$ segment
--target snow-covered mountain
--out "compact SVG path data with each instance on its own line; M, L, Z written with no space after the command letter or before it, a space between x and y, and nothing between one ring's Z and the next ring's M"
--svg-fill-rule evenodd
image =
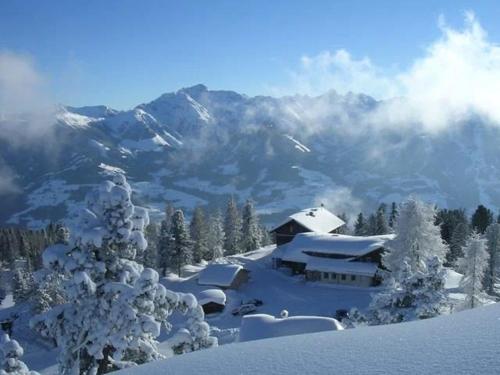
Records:
M8 169L18 192L3 191L0 223L42 225L48 220L72 216L89 188L102 180L102 174L125 171L135 191L137 202L160 214L166 201L188 210L198 204L223 205L230 194L242 201L251 197L269 224L293 210L322 202L337 212L355 213L364 208L372 208L381 201L398 201L413 193L443 206L472 208L480 202L495 208L500 207L500 154L498 150L500 130L474 118L448 131L432 134L407 126L383 128L366 125L364 118L382 104L365 95L327 93L317 97L298 96L278 98L258 96L250 97L229 91L210 91L202 84L165 95L128 111L117 111L105 106L60 108L56 115L55 124L44 137L18 144L0 136L0 172ZM0 130L5 132L12 128L0 119Z

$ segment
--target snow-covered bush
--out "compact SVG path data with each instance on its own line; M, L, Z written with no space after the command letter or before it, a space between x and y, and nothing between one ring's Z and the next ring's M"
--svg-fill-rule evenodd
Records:
M25 363L20 360L24 353L23 349L16 340L11 340L8 335L4 334L0 334L0 351L2 355L2 359L0 369L0 375L39 375L37 372L29 370Z
M113 181L107 181L97 190L87 197L87 209L83 210L80 225L72 231L68 244L58 244L48 247L43 254L44 266L65 276L64 291L67 302L33 318L31 322L32 327L43 335L54 338L61 350L59 373L64 374L100 374L111 370L161 358L156 341L162 324L170 330L167 318L182 302L178 294L167 290L159 282L158 273L135 262L136 255L147 248L144 231L149 222L147 211L131 203L131 189L123 175L115 175Z

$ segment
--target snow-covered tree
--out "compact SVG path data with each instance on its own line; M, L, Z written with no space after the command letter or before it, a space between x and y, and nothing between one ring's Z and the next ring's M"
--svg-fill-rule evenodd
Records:
M464 304L464 308L474 308L479 306L483 303L484 291L483 281L488 265L488 259L489 255L486 249L486 241L477 233L473 233L468 240L464 249L464 258L461 259L461 268L464 272L464 276L459 284L463 289L466 296Z
M208 248L211 252L212 256L211 259L213 260L221 258L224 256L224 232L223 219L220 210L217 210L215 214L211 216L208 229Z
M180 329L169 342L171 348L175 354L182 354L210 347L217 346L217 339L210 336L210 327L204 320L204 312L202 307L197 302L195 297L191 294L180 294L178 309L182 314L187 316L186 328Z
M16 340L10 339L8 335L0 333L0 350L1 354L0 375L39 375L39 373L34 371L30 371L24 362L20 360L24 353L23 349Z
M82 211L80 225L73 230L68 244L58 244L48 247L43 254L44 265L51 270L65 275L64 291L67 302L33 318L31 322L31 327L44 336L55 338L60 351L59 374L100 374L115 369L160 358L156 340L162 323L167 324L167 319L179 301L177 295L166 290L158 281L158 273L135 262L136 255L147 247L143 231L149 221L146 209L132 205L131 189L123 175L116 175L87 197L87 209Z
M444 291L445 271L439 258L435 256L426 260L425 268L414 272L408 262L404 261L399 274L399 279L395 279L390 276L385 282L385 289L374 296L369 307L368 321L372 324L388 324L427 318L434 317L443 313L448 309L447 297ZM364 316L361 316L362 322L368 318Z
M492 223L486 230L485 235L487 242L487 249L489 256L489 262L486 273L485 282L486 289L487 293L493 296L500 296L500 224L496 223Z
M267 227L263 225L260 225L261 242L261 246L266 246L270 245L274 243L273 239Z
M35 284L33 278L33 274L27 270L23 267L19 267L14 270L13 285L13 298L16 303L26 302L31 298L35 291Z
M158 267L162 275L165 275L169 266L169 255L171 251L170 247L171 247L173 243L172 228L172 223L173 217L175 210L172 204L168 202L165 209L165 218L161 221L160 226L158 241Z
M414 198L410 198L401 204L395 227L395 231L397 235L394 239L386 243L387 252L383 258L384 265L391 271L394 278L398 281L402 266L406 260L413 272L421 271L425 271L425 264L432 256L437 256L441 262L444 260L447 248L441 237L439 227L434 223L436 211L434 207Z
M261 247L261 235L259 222L258 217L255 211L253 203L251 200L247 200L243 208L242 219L242 239L241 237L242 246L241 246L244 252L252 251Z
M227 255L231 255L236 254L241 252L242 221L238 208L235 201L232 196L228 202L225 216L224 227L225 238L224 241L224 247Z
M173 216L171 234L171 242L169 246L168 259L168 263L169 267L177 271L177 275L181 275L182 266L192 263L192 243L189 234L189 232L186 227L182 210L176 210Z
M209 252L207 241L207 234L208 230L204 212L202 208L198 206L195 208L192 219L190 225L190 231L191 239L193 244L192 251L193 262L198 263L205 259L210 260L208 259L212 256Z

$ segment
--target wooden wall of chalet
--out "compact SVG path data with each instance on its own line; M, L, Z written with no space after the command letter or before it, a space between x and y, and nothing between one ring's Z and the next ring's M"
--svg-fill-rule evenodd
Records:
M293 239L295 235L299 233L310 232L309 230L294 220L290 220L290 221L286 223L275 229L272 233L275 233L276 243L279 246L289 242Z

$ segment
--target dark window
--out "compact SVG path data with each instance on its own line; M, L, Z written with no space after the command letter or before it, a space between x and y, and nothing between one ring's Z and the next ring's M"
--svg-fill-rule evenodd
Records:
M337 275L335 274L337 273L332 273L332 274L331 278L334 279L335 279Z
M323 273L323 278L328 279L329 278L329 274L326 272Z
M355 275L351 275L351 281L355 281L356 280L356 276Z
M346 275L345 274L341 274L341 278L342 280L346 280Z

